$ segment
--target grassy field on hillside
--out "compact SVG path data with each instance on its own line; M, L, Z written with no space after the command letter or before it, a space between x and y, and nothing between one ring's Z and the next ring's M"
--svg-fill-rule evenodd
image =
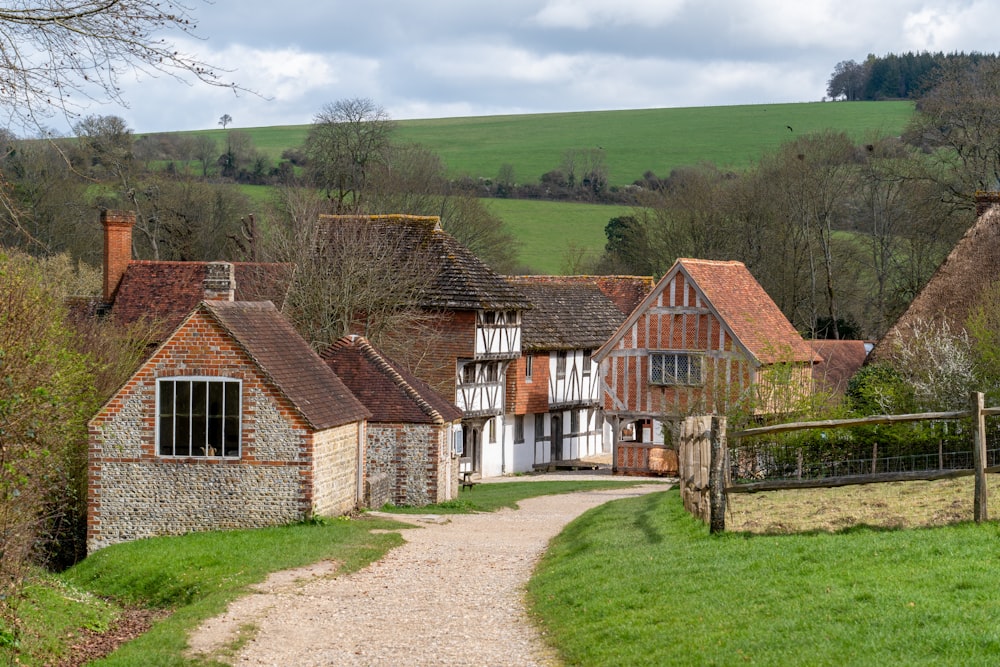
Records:
M568 253L573 252L574 256L581 254L585 262L596 259L603 251L606 242L605 227L610 218L630 214L631 207L587 204L580 203L506 199L485 199L484 203L490 211L504 220L512 234L521 242L518 250L519 266L528 272L544 274L561 274L573 271ZM571 239L573 247L568 251L567 244Z
M831 129L845 131L859 142L874 134L899 135L914 110L911 102L821 102L810 103L583 112L411 120L398 120L398 139L424 145L441 156L451 176L495 178L502 164L511 164L518 182L536 182L542 174L558 167L567 149L601 148L605 151L611 185L628 185L650 170L663 177L676 167L711 162L724 168L743 169L763 154L796 136ZM301 145L308 131L308 125L258 128L231 128L252 135L256 147L277 160L284 149ZM203 131L221 142L227 131L215 129Z

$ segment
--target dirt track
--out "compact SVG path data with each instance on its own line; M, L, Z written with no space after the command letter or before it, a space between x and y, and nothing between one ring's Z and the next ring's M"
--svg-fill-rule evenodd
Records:
M613 499L632 497L669 488L653 479L649 485L533 498L521 502L519 510L447 517L392 515L421 527L403 532L406 543L388 553L384 559L352 575L333 577L329 563L277 574L254 593L233 603L223 616L208 620L189 638L192 650L237 665L538 665L560 664L527 617L523 601L524 586L550 539L586 510ZM222 652L238 638L241 630L251 637L234 657Z

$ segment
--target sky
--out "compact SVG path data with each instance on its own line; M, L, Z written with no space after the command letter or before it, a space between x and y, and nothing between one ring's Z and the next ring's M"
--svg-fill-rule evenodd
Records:
M324 105L346 98L370 98L396 120L487 115L820 101L837 62L906 51L998 52L996 26L1000 25L1000 3L990 0L575 0L381 0L377 2L353 0L185 0L192 8L201 40L168 36L181 52L193 54L225 71L224 77L260 94L240 93L164 76L121 79L128 108L115 104L93 105L86 113L122 116L136 133L217 128L224 113L232 118L231 128L310 123Z

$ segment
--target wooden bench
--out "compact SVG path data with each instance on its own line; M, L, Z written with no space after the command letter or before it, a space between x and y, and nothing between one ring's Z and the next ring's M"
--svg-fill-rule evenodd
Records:
M459 476L461 488L470 490L480 482L472 480L473 471L471 458L463 457L459 461Z

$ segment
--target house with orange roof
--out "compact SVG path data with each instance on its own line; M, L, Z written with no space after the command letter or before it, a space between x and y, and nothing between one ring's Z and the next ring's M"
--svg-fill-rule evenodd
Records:
M362 336L352 335L339 339L319 355L372 414L367 422L366 477L370 486L369 505L376 508L388 502L403 506L417 506L447 501L458 497L459 459L456 438L461 445L463 412L452 403L444 399L425 382L388 357ZM375 489L382 479L386 490Z
M592 357L600 368L604 410L613 427L614 468L618 472L649 471L651 449L670 445L673 425L691 414L723 414L739 405L756 417L783 411L789 402L811 393L812 365L821 360L741 262L692 259L678 259L652 290ZM677 463L667 458L660 460L661 472L672 472ZM619 447L623 440L646 446Z

